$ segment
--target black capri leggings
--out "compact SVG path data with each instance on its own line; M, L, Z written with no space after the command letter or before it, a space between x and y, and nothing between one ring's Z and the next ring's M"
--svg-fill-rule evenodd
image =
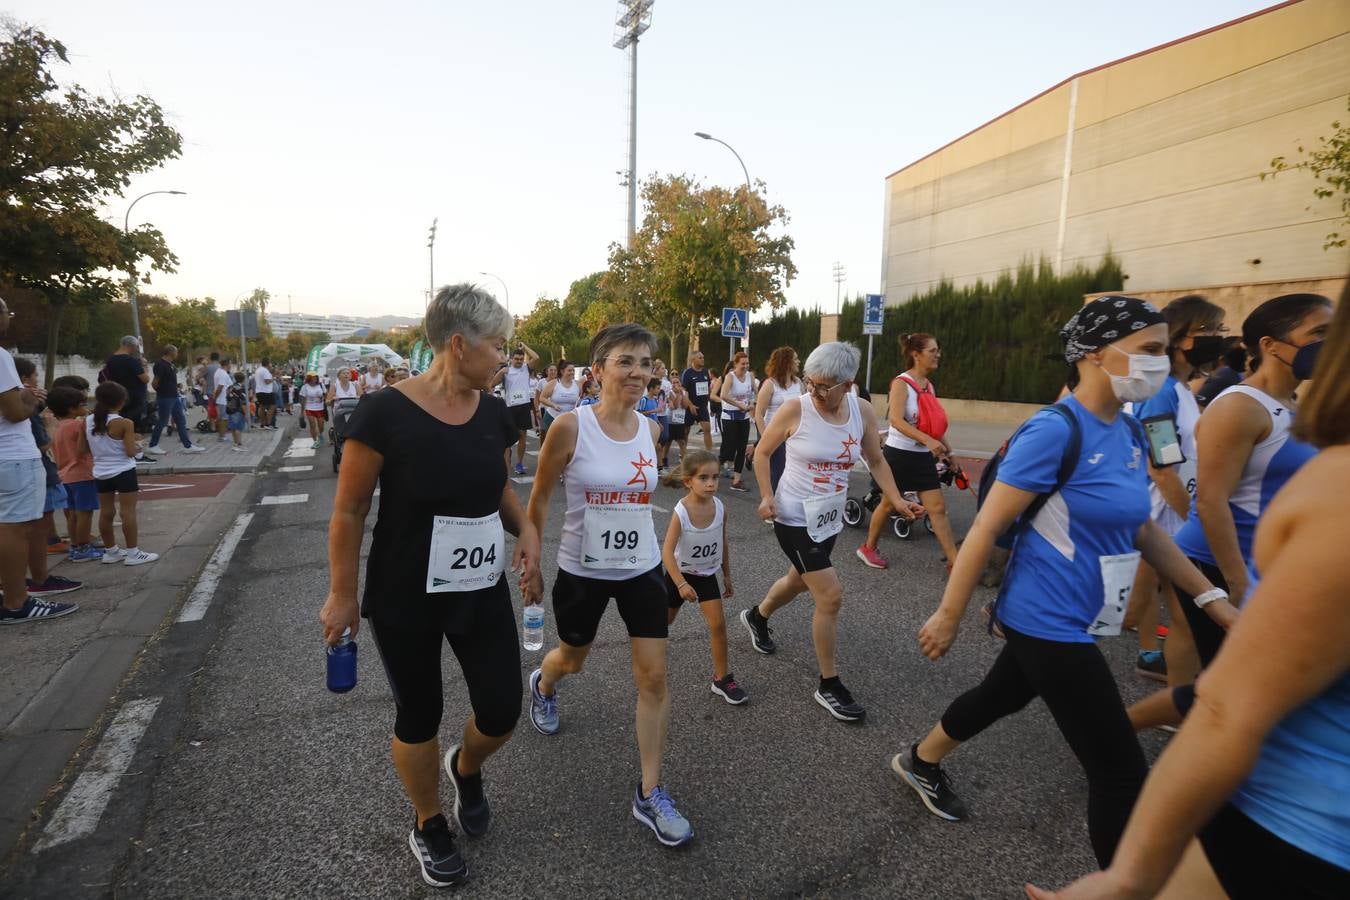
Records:
M1195 606L1192 596L1173 584L1179 604L1192 633L1202 669L1207 668L1218 654L1226 633L1205 611ZM1192 683L1174 688L1172 693L1174 706L1184 716L1189 713L1195 698L1195 687ZM1221 571L1217 566L1191 558L1192 563L1200 570L1213 585L1227 591L1228 587ZM1243 598L1232 598L1235 606L1241 603Z
M489 737L499 737L512 731L519 717L523 695L518 637L508 589L504 577L496 586L480 593L496 595L482 598L466 630L449 631L449 620L384 622L372 618L369 623L397 704L394 735L406 744L422 743L437 737L444 708L441 663L441 640L447 639L463 671L477 730ZM451 603L466 599L465 595L455 595ZM455 611L455 619L462 620L463 610Z
M1038 695L1044 700L1067 743L1083 767L1088 781L1088 833L1097 860L1102 869L1109 865L1147 774L1147 765L1110 670L1096 643L1062 643L1024 635L1002 624L1007 643L981 684L957 698L948 708L940 722L949 737L965 743L999 719L1018 711Z
M745 463L751 422L748 417L740 420L725 420L721 421L722 429L722 441L719 458L723 462L733 462L735 472L739 474L743 472Z

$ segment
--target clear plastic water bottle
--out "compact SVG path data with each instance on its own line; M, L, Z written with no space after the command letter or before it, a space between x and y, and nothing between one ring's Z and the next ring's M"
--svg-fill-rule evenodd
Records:
M357 684L357 644L350 638L351 632L349 628L344 631L338 643L327 648L327 688L334 693L345 693L351 691Z
M545 615L545 609L542 603L531 605L525 605L523 609L523 648L528 651L537 651L543 648L543 630Z

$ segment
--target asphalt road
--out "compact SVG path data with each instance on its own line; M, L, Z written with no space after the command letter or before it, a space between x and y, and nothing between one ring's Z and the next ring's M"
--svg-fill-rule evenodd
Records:
M544 738L523 717L515 737L484 770L495 817L489 835L465 843L472 879L461 892L484 897L588 896L593 897L1014 897L1027 879L1055 886L1094 868L1084 824L1086 787L1080 770L1041 703L995 726L950 758L948 769L974 815L959 825L934 819L888 769L889 758L928 729L953 697L980 679L1000 647L980 626L978 609L991 592L980 590L953 653L936 665L922 658L913 637L940 597L944 573L936 540L920 527L909 542L883 537L889 571L870 571L852 555L863 534L846 529L834 554L846 591L840 622L840 675L869 712L865 725L837 723L812 700L817 674L810 638L810 600L804 596L774 618L777 655L758 656L734 617L787 568L771 530L755 517L756 495L722 492L732 528L736 596L727 602L733 669L752 699L739 708L709 693L711 667L704 621L688 609L672 628L669 662L673 712L663 780L696 829L695 841L678 851L662 847L628 812L639 765L633 735L633 691L626 636L617 613L606 614L587 670L561 684L562 732ZM130 693L165 698L94 836L32 855L11 870L10 890L21 896L215 897L427 895L406 842L412 815L387 753L395 708L372 644L362 640L359 687L344 696L326 692L318 613L326 592L326 530L335 484L326 448L313 459L274 461L246 510L255 514L203 622L154 648ZM446 648L443 747L456 739L469 707L456 664ZM1151 684L1134 675L1132 637L1104 644L1127 700L1146 694ZM971 496L948 490L956 531L963 534L974 512ZM557 493L545 544L546 572L550 574L562 517ZM261 497L308 493L307 503L260 505ZM662 487L654 502L669 510L680 493ZM1162 734L1142 738L1150 758L1163 746ZM278 472L277 466L311 462L309 472ZM522 679L542 655L525 653ZM866 491L866 476L854 474L854 494ZM555 642L550 609L546 647Z

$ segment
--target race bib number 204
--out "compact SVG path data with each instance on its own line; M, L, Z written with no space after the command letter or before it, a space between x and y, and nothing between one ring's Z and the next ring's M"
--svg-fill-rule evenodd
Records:
M477 519L439 516L434 517L426 584L427 593L476 591L494 585L505 571L506 553L504 531L498 513Z

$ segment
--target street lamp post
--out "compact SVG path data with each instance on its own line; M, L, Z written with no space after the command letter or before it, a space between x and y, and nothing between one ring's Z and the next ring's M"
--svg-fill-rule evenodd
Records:
M705 132L695 132L695 137L716 142L722 145L732 152L742 167L745 180L747 209L749 207L752 190L748 170L738 152L728 143ZM729 359L735 355L735 338L731 337L729 341ZM748 327L748 314L747 316L747 329Z
M509 289L504 279L500 276L490 272L480 271L479 274L488 277L494 278L500 282L503 288L506 308L508 312L510 312L509 294Z
M429 287L427 305L433 300L435 295L434 282L434 246L437 228L438 217L435 217L429 229L429 237L427 246L429 251Z
M133 333L139 341L141 334L138 306L136 291L136 281L135 262L134 257L129 271L130 277L128 292L132 310L133 328ZM124 219L124 235L129 236L129 220L131 211L138 202L146 197L158 194L185 195L186 192L175 190L158 190L143 194L134 199L127 210Z
M619 0L614 43L615 49L628 50L630 54L630 66L628 160L628 169L626 174L628 227L626 247L631 248L636 230L637 184L636 159L637 125L637 55L639 38L650 28L652 16L651 10L655 0Z

